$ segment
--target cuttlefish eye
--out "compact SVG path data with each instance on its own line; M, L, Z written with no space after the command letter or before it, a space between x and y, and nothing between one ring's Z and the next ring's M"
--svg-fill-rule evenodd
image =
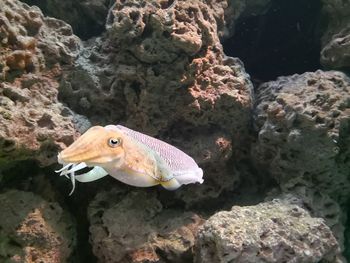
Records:
M121 138L110 138L108 141L108 145L111 147L116 147L120 145L121 143Z

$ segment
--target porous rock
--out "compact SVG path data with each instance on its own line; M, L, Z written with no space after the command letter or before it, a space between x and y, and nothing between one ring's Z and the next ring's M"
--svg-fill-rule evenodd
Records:
M326 24L326 27L323 33L321 44L321 55L320 60L322 64L326 67L330 69L348 69L350 66L350 29L349 25L350 21L350 1L347 0L345 1L322 0L323 4L322 16Z
M64 106L57 101L57 92L58 83L52 75L42 75L26 74L11 83L0 83L0 90L0 157L2 161L11 161L27 159L29 158L38 160L43 165L48 165L56 162L57 151L72 143L78 134L73 124L73 114L65 115L61 113L65 111Z
M162 139L183 149L192 149L201 155L193 157L201 164L202 154L199 147L192 144L201 140L207 143L201 147L214 146L208 151L217 152L217 143L223 138L227 143L222 144L220 151L229 152L237 160L243 156L241 148L247 148L246 132L249 126L251 106L251 83L239 60L224 56L218 34L224 29L224 10L227 5L226 1L176 1L170 2L157 0L149 1L140 1L129 0L115 2L107 20L107 32L100 38L88 42L77 62L79 66L66 72L61 82L59 98L80 114L87 114L93 123L108 124L122 123L131 128ZM213 159L209 156L205 162L206 167L205 179L214 183L212 190L207 189L208 184L199 187L198 197L215 197L223 190L233 188L239 176L214 167L225 167L229 158ZM177 142L187 142L182 145Z
M80 42L78 38L72 34L71 27L62 21L44 16L38 8L29 6L18 1L0 0L0 34L1 38L0 59L0 109L0 161L11 161L30 158L38 159L43 166L55 162L57 151L71 143L78 134L73 124L75 118L73 113L57 101L58 87L58 79L62 66L71 65L74 61L78 53Z
M324 46L321 52L321 56L320 58L322 65L330 69L350 69L350 26L345 27L339 32L333 35L331 40ZM349 6L350 9L350 3ZM349 14L350 16L350 11Z
M229 262L243 262L247 263L264 262L298 262L302 263L321 262L337 262L340 250L337 242L331 231L321 218L312 218L307 211L296 205L282 199L275 199L275 200L263 203L253 206L242 207L236 206L232 207L231 211L223 211L217 213L208 219L199 231L195 247L195 262L201 263L218 262L222 263Z
M57 263L66 262L71 254L75 244L75 237L74 226L72 220L68 215L57 203L50 203L44 200L40 197L32 193L15 190L10 190L0 194L0 201L1 205L0 210L0 262L29 262L38 263L42 262L49 263Z
M256 163L267 169L280 185L288 184L290 186L301 181L309 182L309 187L314 188L328 195L343 206L348 199L350 186L348 175L348 171L350 156L350 80L345 74L335 71L317 71L302 74L279 78L275 81L264 83L258 88L257 97L256 118L255 123L258 133L258 141L253 148L253 157Z
M125 194L125 191L115 189L111 191L99 193L89 207L88 211L88 215L90 223L90 241L92 245L93 251L99 262L115 262L184 262L191 261L192 257L192 248L194 244L198 227L205 221L195 213L172 209L166 209L157 198L154 191L135 191Z
M41 11L36 7L29 7L28 5L16 0L1 0L0 3L1 8L0 13L0 34L1 38L0 61L0 79L5 81L10 80L25 73L37 73L52 67L56 64L72 64L78 54L80 43L79 39L73 34L70 26L62 21L48 17L44 17Z
M346 214L337 202L331 198L327 194L312 187L311 183L304 181L297 177L296 180L283 185L278 189L274 189L268 193L266 200L272 200L276 198L279 198L289 202L289 203L297 205L309 212L311 216L324 219L325 224L330 228L339 245L342 252L344 249L344 235L345 225L347 218Z

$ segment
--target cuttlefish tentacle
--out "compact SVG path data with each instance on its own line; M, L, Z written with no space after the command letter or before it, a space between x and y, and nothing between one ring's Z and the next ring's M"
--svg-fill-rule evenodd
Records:
M70 194L72 194L75 188L75 180L82 182L90 182L101 178L109 174L115 178L127 184L139 187L147 187L159 184L169 190L175 190L184 184L197 183L203 183L203 172L191 157L175 147L157 139L129 129L120 125L109 125L105 127L97 126L92 127L70 146L58 155L58 162L65 166L55 172L70 178L73 188ZM78 175L74 173L86 167L94 167L91 171Z
M75 178L77 181L82 182L89 182L97 180L109 174L102 168L98 166L95 166L92 170L86 173L80 175L76 175Z
M66 165L65 166L58 170L55 170L56 173L59 173L63 171L68 169L69 167L73 165L73 163L70 163Z
M57 172L61 172L60 176L64 176L70 179L72 184L72 189L70 193L68 194L70 195L74 192L75 188L75 180L79 181L80 182L89 182L97 180L109 174L102 168L97 166L93 168L93 169L86 173L78 175L75 175L75 171L76 172L88 166L84 163L75 164L71 163L70 163L62 168L62 169L55 171Z
M75 189L75 176L74 171L70 173L70 177L72 184L72 189L70 193L69 192L69 196L72 195ZM73 165L73 168L71 169L73 169L75 165Z
M83 162L80 163L76 165L73 165L71 169L67 169L62 171L60 175L64 175L80 170L88 166Z

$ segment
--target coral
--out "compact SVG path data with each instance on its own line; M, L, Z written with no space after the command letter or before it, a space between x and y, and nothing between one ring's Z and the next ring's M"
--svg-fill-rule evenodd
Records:
M99 193L96 197L90 204L88 212L90 224L91 241L94 253L101 262L183 262L190 260L192 256L191 250L194 244L198 227L203 223L203 219L194 213L165 208L156 197L155 192L135 191L126 194L125 191L115 189L111 191Z
M257 143L253 148L253 158L260 167L266 167L280 185L298 183L298 181L305 181L320 192L327 194L343 206L349 197L350 183L348 177L348 171L350 156L350 129L350 97L349 92L350 80L344 73L333 71L326 72L320 71L315 72L279 78L275 81L264 83L258 89L257 96L256 119L255 123L259 134Z
M319 262L323 260L326 262L336 262L340 257L338 244L331 231L321 218L312 218L307 211L296 205L284 200L276 199L270 202L260 203L259 205L243 207L234 206L231 211L225 211L219 212L208 219L199 231L195 251L195 262L199 262L203 263L210 262L246 262Z
M75 243L75 235L74 226L71 219L57 203L50 203L37 196L32 193L14 190L10 190L0 194L0 200L1 204L0 211L0 262L28 262L39 263L41 262L54 263L66 262L72 252L73 247Z

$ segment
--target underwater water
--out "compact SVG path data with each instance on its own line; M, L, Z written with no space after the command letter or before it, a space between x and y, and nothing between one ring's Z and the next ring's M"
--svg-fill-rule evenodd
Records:
M197 263L284 262L346 262L350 260L349 198L350 194L350 1L316 0L254 0L250 1L228 0L219 1L199 0L46 0L0 0L0 262L71 263L193 262Z

